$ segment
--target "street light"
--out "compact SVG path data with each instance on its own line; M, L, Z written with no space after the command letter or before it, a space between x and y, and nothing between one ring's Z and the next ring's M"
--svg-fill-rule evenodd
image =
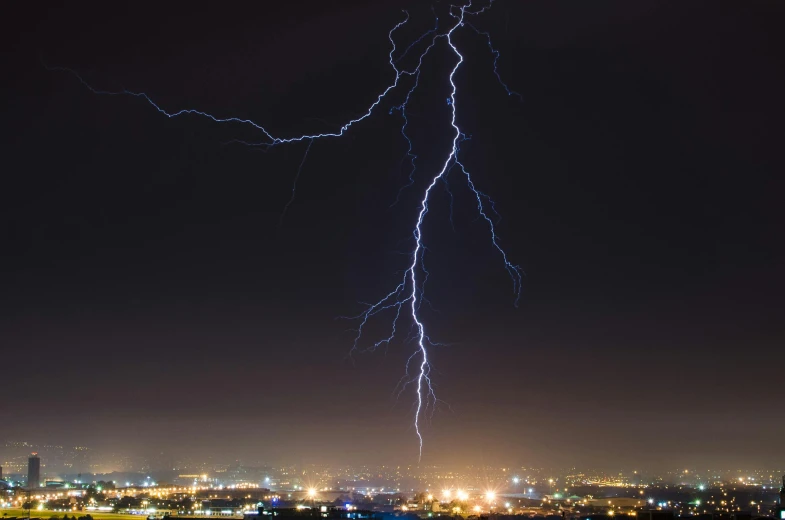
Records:
M485 497L488 503L489 512L492 512L493 504L494 501L496 497L496 493L492 490L487 490L489 491L486 491Z

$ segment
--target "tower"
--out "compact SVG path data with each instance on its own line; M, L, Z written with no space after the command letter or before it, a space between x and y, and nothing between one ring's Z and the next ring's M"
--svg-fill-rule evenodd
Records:
M778 509L779 513L778 517L785 520L785 475L783 475L782 480L782 486L780 490L779 501L779 507Z
M33 452L28 460L28 472L27 485L28 489L35 489L40 487L40 459L37 453Z

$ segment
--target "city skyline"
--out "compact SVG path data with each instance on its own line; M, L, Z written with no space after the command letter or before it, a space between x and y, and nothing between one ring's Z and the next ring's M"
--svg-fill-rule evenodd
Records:
M258 514L288 515L287 511L319 510L323 513L361 510L369 513L401 515L414 514L418 517L481 515L551 516L574 519L589 515L658 516L659 518L721 516L777 518L784 512L785 476L776 471L768 474L732 472L678 470L665 476L648 476L639 471L622 474L585 473L573 468L566 473L530 468L465 468L459 471L434 467L329 468L316 465L256 468L228 467L205 473L171 473L163 478L117 474L74 479L50 478L43 483L37 481L41 460L34 454L28 459L28 482L0 481L0 509L15 511L83 512L108 515L107 519L130 520L145 513L149 518L180 516L188 518L209 516L252 517ZM117 477L132 478L124 482ZM131 516L122 519L115 514Z

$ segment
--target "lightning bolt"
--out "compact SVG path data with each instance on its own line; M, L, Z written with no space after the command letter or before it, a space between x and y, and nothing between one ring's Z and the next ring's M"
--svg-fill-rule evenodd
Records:
M111 91L94 88L73 69L43 65L49 70L68 72L95 95L129 96L141 99L168 118L190 115L200 116L216 122L249 126L263 135L260 142L234 141L251 146L271 147L289 143L308 141L308 145L294 180L291 197L284 208L281 220L294 199L297 181L311 146L315 140L341 137L354 126L372 115L387 96L406 78L410 78L411 84L402 102L389 108L389 113L399 112L404 120L401 132L409 147L403 160L408 157L411 165L409 181L400 191L414 184L416 156L413 152L413 144L406 132L409 122L406 111L409 101L419 85L423 62L433 48L441 41L445 41L456 60L449 74L450 93L446 100L450 108L450 123L453 134L451 145L439 171L434 174L422 195L412 233L414 244L409 254L411 261L397 286L378 301L367 304L364 312L348 318L358 323L350 353L373 351L380 347L389 345L398 334L398 323L403 312L410 314L416 348L406 362L405 373L398 385L398 395L411 385L416 388L416 399L413 406L413 425L419 444L419 459L423 452L422 420L430 407L433 413L437 402L431 378L429 347L439 344L430 341L421 312L422 303L426 300L424 292L429 273L424 264L426 249L423 234L423 223L429 211L429 204L434 187L440 182L446 183L446 177L453 168L457 168L463 173L468 187L476 199L478 214L488 225L491 245L500 255L512 282L515 307L520 299L523 273L519 266L513 264L499 242L495 227L496 223L489 213L498 218L493 200L477 188L468 170L459 158L460 143L467 138L458 125L458 90L455 80L456 73L464 63L464 58L454 40L454 34L466 25L485 39L494 57L492 71L509 96L521 97L503 82L498 70L499 52L493 47L489 33L481 31L467 21L465 17L480 15L491 7L493 0L484 7L471 11L471 4L450 6L449 15L453 20L448 28L440 30L439 18L435 16L435 26L415 40L398 57L394 34L409 21L409 14L404 10L404 19L396 24L387 35L390 42L389 63L395 74L393 81L379 93L361 116L350 120L332 132L286 137L275 137L263 126L251 120L237 117L220 117L192 108L169 111L158 104L146 93L127 90ZM361 347L364 329L370 319L386 311L394 311L389 335L365 347ZM426 46L420 53L415 66L408 70L397 65L409 54L422 45ZM446 187L451 198L450 211L452 217L452 192Z

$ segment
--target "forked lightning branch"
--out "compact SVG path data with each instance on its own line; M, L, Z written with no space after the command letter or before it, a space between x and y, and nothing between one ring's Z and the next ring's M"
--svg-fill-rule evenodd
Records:
M436 18L435 26L399 52L395 37L409 21L409 13L387 33L390 42L389 63L394 73L393 81L381 91L360 117L350 120L332 132L294 136L274 136L262 125L251 120L235 117L221 117L193 108L169 110L156 103L151 96L144 92L100 90L87 83L76 71L62 67L47 67L51 70L66 71L74 76L94 94L139 98L166 117L199 116L220 123L250 126L261 135L258 142L244 142L250 146L274 147L291 143L341 137L362 121L374 115L391 92L408 87L402 103L389 109L400 113L403 120L401 132L409 147L407 153L411 160L410 186L418 173L414 167L413 143L406 132L408 127L407 104L420 84L421 72L435 47L445 45L454 61L449 71L449 90L444 98L450 109L451 146L445 150L440 169L427 176L429 180L421 196L417 211L412 217L412 243L409 255L410 261L398 285L354 318L359 323L351 352L371 351L392 341L400 331L398 325L402 315L410 317L416 346L406 364L399 391L414 388L413 426L419 445L419 458L423 451L422 419L437 403L431 379L429 351L432 344L420 311L424 298L424 288L428 275L423 259L428 237L423 234L423 224L428 215L433 189L453 167L459 169L465 178L467 187L475 197L479 216L487 223L491 245L497 252L512 281L516 306L521 294L522 270L511 261L500 244L495 230L493 201L477 187L471 175L459 158L460 144L464 138L459 122L459 108L465 101L461 97L456 74L464 64L464 58L453 36L460 31L470 31L486 41L491 51L493 72L507 95L519 96L502 81L497 68L500 53L492 46L490 35L477 29L468 19L489 10L491 4L476 9L470 4L462 6L450 6L447 24ZM366 339L364 329L372 318L390 316L390 334L376 339ZM410 69L398 65L403 58L415 52Z

